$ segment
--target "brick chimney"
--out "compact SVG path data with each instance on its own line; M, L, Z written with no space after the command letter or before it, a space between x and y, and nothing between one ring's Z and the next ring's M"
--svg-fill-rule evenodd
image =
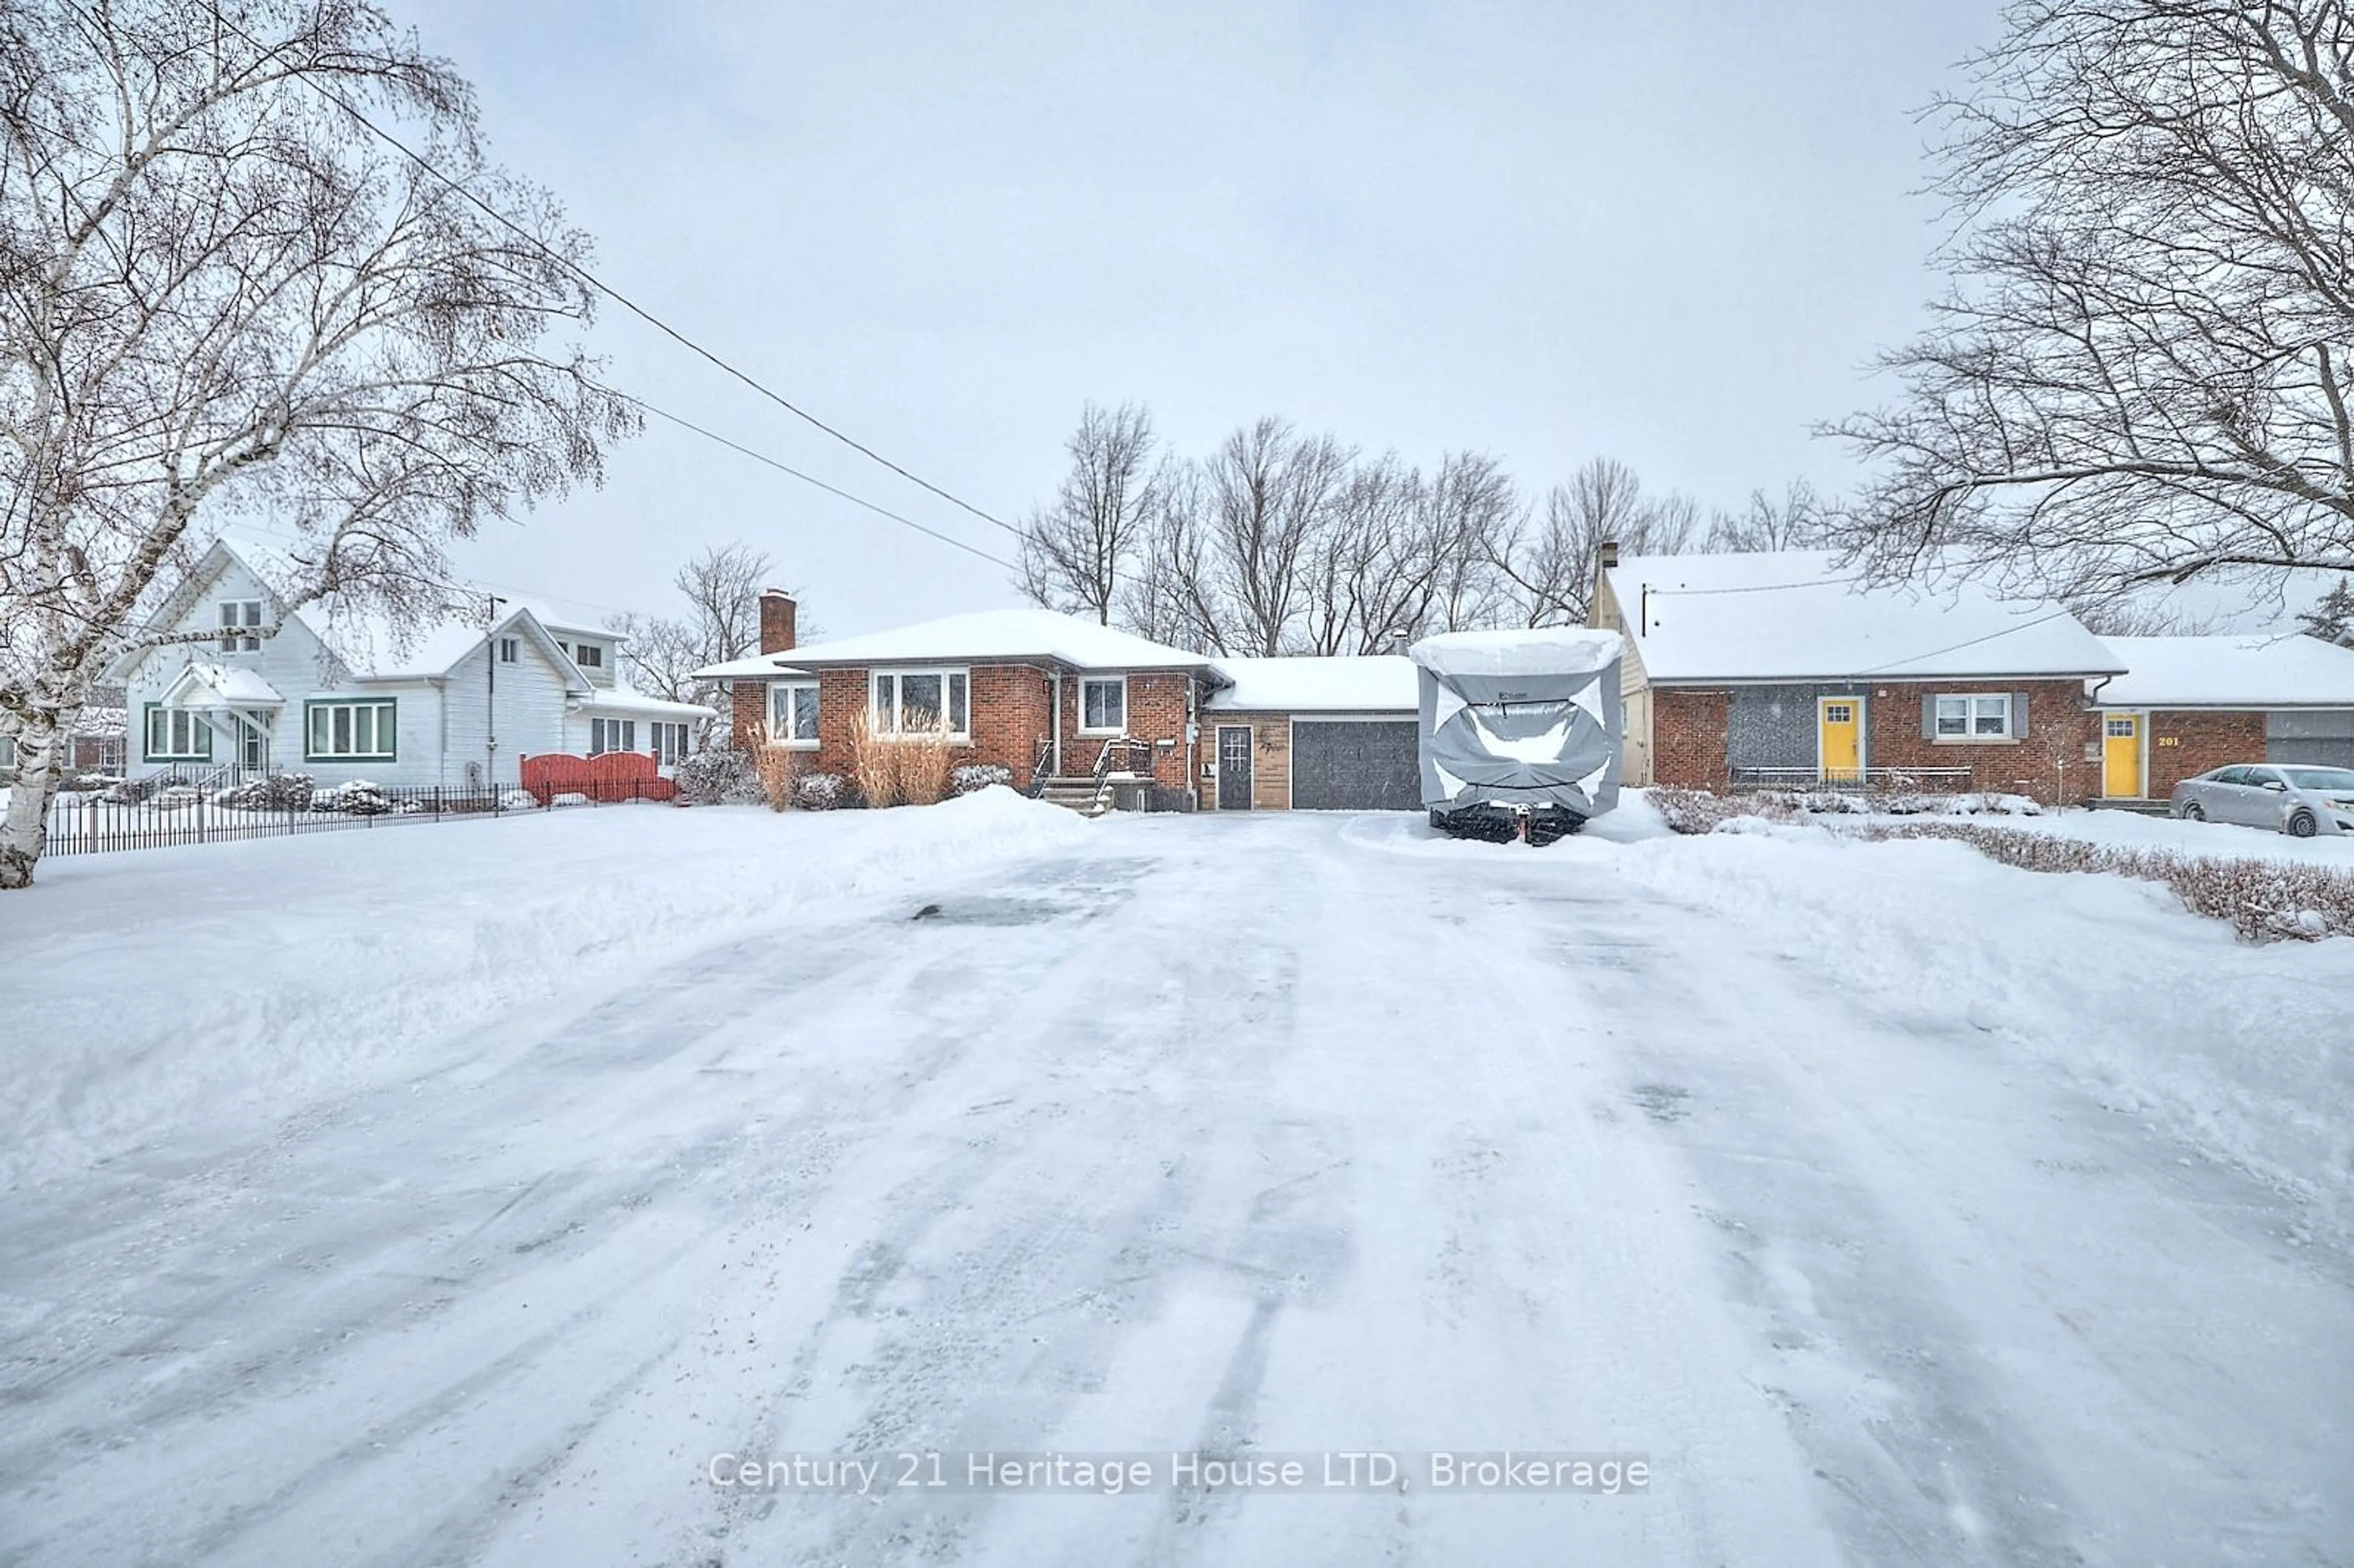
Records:
M763 589L758 597L759 651L764 654L790 651L795 646L797 609L796 601L784 590L772 588Z

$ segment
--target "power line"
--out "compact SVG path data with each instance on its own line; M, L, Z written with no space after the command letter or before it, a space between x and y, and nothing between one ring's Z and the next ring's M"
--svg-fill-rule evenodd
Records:
M2031 620L1950 645L1856 672L1859 676L1882 673L1945 654L2012 635L2073 615L2069 609L2062 608Z
M649 413L886 519L894 521L947 545L1009 570L1020 570L1015 564L858 496L635 396L606 388L614 395Z
M1022 530L912 471L803 408L678 329L577 262L561 254L472 191L461 185L335 90L302 73L297 79L349 114L355 121L492 219L590 287L602 293L657 330L800 419L921 488L1006 533L1021 536ZM267 55L275 52L214 6L213 18Z

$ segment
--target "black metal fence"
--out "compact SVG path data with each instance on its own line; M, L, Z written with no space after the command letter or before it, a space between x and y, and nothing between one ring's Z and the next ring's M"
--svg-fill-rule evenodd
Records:
M175 780L141 780L95 790L60 792L48 812L47 853L71 854L220 842L304 833L498 818L652 797L571 792L538 795L516 787L470 789L432 787L392 788L360 783L321 788L270 777L216 789Z

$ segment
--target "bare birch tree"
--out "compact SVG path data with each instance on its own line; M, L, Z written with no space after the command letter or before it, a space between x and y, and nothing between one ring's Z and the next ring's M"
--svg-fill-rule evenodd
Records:
M1079 427L1066 444L1071 464L1051 505L1034 510L1023 529L1021 561L1023 592L1039 605L1093 616L1101 624L1108 624L1145 533L1159 510L1154 468L1157 441L1149 410L1134 403L1109 409L1091 402L1085 406Z
M602 447L635 427L631 408L596 385L578 352L540 353L549 329L588 320L592 294L574 268L588 249L547 195L487 163L468 85L363 0L253 0L232 14L203 0L34 1L0 10L0 704L18 738L19 775L0 834L0 888L27 886L42 850L62 735L90 682L116 657L174 640L150 620L173 578L232 515L261 516L301 537L283 552L302 579L272 584L296 604L331 591L374 599L397 613L439 597L443 544L491 516L599 476ZM434 173L370 138L355 110L399 125ZM485 217L460 190L505 214L521 234Z
M1884 359L1903 390L1894 406L1837 426L1885 476L1841 530L1877 569L1902 570L1930 551L2094 596L2227 567L2354 567L2354 11L2339 0L2016 0L2004 41L1975 61L1973 88L1936 107L1946 127L1937 177L1959 220L1945 258L1957 280L1929 334Z

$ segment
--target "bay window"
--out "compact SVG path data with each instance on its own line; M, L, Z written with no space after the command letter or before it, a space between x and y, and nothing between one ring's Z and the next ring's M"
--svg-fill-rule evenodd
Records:
M964 669L949 670L907 670L875 672L871 678L870 722L875 734L889 736L941 736L953 740L969 739L969 673Z

